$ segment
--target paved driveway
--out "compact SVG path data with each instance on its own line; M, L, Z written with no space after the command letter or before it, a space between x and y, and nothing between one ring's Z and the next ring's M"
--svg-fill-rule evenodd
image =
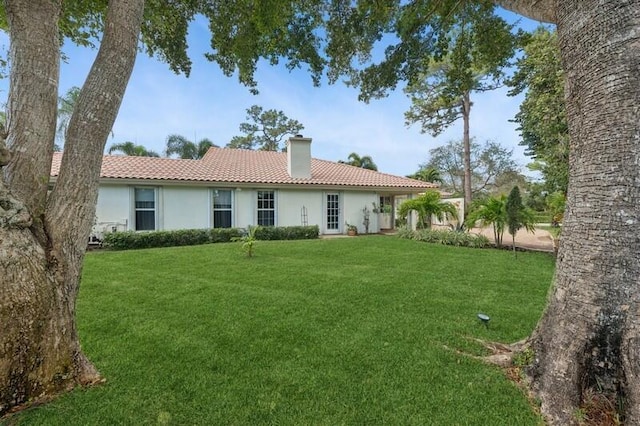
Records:
M520 247L535 250L552 252L554 251L552 238L549 232L541 229L536 229L534 233L527 232L526 230L522 229L516 233L516 240L515 238L516 247ZM485 228L475 228L470 230L471 233L481 234L487 236L493 243L493 231L491 227ZM512 242L512 235L506 230L503 237L503 245L507 246L511 246Z

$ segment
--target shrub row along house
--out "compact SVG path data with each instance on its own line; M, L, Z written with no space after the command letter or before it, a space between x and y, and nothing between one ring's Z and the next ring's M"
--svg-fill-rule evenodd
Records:
M347 232L347 224L357 225L359 233L365 232L365 206L369 212L368 233L394 228L394 208L402 201L437 186L431 183L395 176L340 163L311 158L311 139L298 136L288 139L286 152L258 151L212 147L201 160L124 156L104 156L102 165L94 235L99 237L106 232L131 230L140 231L237 227L318 225L321 234L341 234ZM55 183L62 155L56 152L53 162L51 182Z

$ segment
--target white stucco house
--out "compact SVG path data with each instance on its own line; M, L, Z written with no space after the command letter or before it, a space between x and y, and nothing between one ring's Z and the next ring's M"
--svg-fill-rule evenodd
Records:
M318 225L321 234L346 234L346 223L356 225L360 234L365 232L363 208L370 210L369 233L376 233L382 230L393 229L395 208L401 201L438 186L431 183L391 175L339 163L311 158L311 139L298 136L288 139L286 152L276 152L221 148L212 148L200 160L105 155L102 164L94 234L100 235L106 232L131 230L140 231L236 227L245 228L249 225L283 226ZM62 155L56 152L53 159L52 182L56 180ZM373 211L374 205L380 209L379 214Z

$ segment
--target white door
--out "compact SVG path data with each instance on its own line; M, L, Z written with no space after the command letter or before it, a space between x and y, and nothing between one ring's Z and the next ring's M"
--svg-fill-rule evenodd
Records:
M326 228L325 232L328 234L336 234L340 232L340 198L338 193L326 193Z
M392 197L388 196L381 196L379 200L380 202L380 209L378 217L379 225L380 229L393 229L393 224L392 222L393 218L392 210L393 208L393 204Z

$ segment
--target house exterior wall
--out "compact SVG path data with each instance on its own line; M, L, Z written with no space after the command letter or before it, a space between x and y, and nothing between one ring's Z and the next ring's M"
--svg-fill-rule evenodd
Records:
M245 228L249 225L255 225L257 219L256 214L257 194L255 190L245 189L234 191L234 216L235 218L234 227Z
M232 189L232 226L242 228L257 225L257 191L272 189L259 188L223 188L215 186L205 187L111 184L101 184L98 197L94 235L99 235L105 232L132 230L136 230L135 188L155 188L155 230L196 229L213 227L213 193L215 189ZM320 189L273 189L275 197L275 226L302 226L305 220L307 225L318 225L322 234L333 233L346 234L345 222L358 226L359 233L365 233L363 208L366 206L370 213L369 233L379 232L378 215L373 212L373 203L379 202L379 195L372 191L336 191ZM327 229L327 194L339 194L340 216L337 230Z
M211 227L211 214L212 210L211 197L211 189L207 188L177 187L172 187L163 187L159 213L162 219L160 222L162 229L166 230L189 229L199 229Z
M323 221L322 196L322 191L288 190L277 190L277 226L303 226L303 207L306 211L306 225L321 225ZM320 226L321 231L322 233L322 226Z
M369 233L375 233L379 232L378 216L373 211L373 203L377 203L379 200L379 195L374 192L344 192L343 202L344 222L357 226L358 229L358 233L365 233L365 227L363 223L364 219L364 214L363 210L366 206L369 212Z
M99 191L96 209L96 218L94 226L93 233L111 232L114 228L118 231L125 231L130 229L130 219L132 207L129 187L121 185L101 185Z

